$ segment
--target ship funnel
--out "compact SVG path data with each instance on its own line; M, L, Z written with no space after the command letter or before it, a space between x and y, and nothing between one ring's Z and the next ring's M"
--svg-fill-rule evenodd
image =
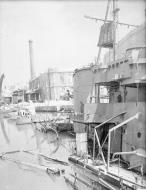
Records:
M33 54L33 41L31 40L29 40L29 50L30 64L30 69L31 79L32 81L35 77L34 63Z

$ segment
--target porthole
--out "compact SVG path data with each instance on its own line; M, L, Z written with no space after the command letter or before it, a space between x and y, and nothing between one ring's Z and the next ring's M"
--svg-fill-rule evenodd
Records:
M131 146L131 151L134 151L135 149L135 147L133 146Z
M123 128L122 131L123 134L127 133L126 132L126 128Z
M138 132L137 135L138 138L142 137L141 136L141 132Z

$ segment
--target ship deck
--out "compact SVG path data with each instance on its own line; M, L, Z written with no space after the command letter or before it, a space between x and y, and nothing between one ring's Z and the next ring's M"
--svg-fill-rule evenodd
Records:
M142 176L130 170L128 170L124 168L119 167L117 164L111 164L108 171L107 170L105 166L103 165L101 161L99 161L99 164L93 165L93 161L91 159L87 159L79 157L79 156L74 155L68 158L71 163L73 163L74 169L78 170L78 166L84 170L83 172L85 175L89 175L86 173L89 172L90 172L94 175L99 176L97 177L101 176L101 178L106 180L107 181L114 181L114 183L120 187L121 184L131 189L135 189L139 190L142 189L146 189L146 176ZM97 178L92 176L92 179L96 180ZM84 171L88 171L86 172Z

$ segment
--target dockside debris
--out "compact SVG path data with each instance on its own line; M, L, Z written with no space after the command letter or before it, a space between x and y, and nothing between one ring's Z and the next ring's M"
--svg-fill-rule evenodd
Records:
M4 161L9 161L15 163L19 165L27 167L30 171L30 169L35 169L46 172L47 174L52 175L58 175L56 176L63 174L64 174L65 170L65 169L59 167L59 165L68 166L68 163L54 158L48 157L48 156L44 154L39 152L35 152L30 150L15 150L11 151L0 153L0 159ZM28 153L32 155L37 155L41 157L45 162L41 165L37 163L34 163L22 161L19 158L19 160L12 157L10 157L10 155L18 153L23 153L21 152L26 153ZM49 165L51 162L52 164L52 162L57 164L57 167L56 165L53 167ZM48 161L50 162L47 162Z

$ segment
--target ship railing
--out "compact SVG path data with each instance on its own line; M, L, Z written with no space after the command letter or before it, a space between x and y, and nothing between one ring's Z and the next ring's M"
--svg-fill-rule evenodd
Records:
M96 139L99 147L99 154L101 154L104 165L107 166L104 155L103 154L102 148L99 138L97 131L97 127L98 128L104 125L114 119L126 113L127 112L121 112L121 113L114 116L110 118L98 125L94 128L94 136L93 151L93 161L95 161L95 141Z
M109 171L110 160L110 156L111 142L111 133L116 130L123 126L124 125L135 119L138 119L140 114L139 112L137 113L133 116L129 118L121 123L110 129L108 133L108 150L107 165L107 171Z

